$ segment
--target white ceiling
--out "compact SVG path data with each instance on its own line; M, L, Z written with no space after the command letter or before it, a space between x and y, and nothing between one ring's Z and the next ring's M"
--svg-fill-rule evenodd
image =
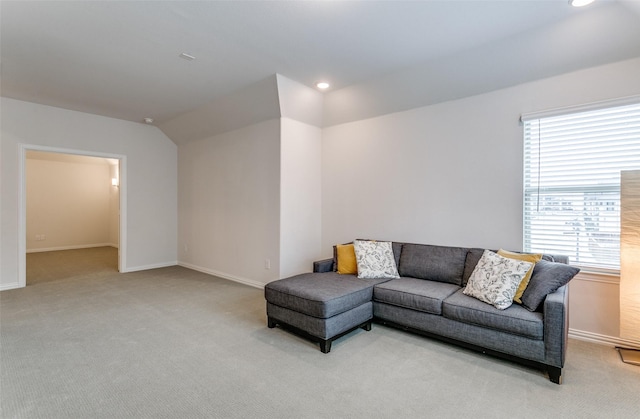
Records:
M1 92L2 96L138 122L149 116L162 123L278 73L311 87L318 80L329 80L333 91L382 79L437 61L461 63L453 57L507 42L527 34L527 47L539 51L549 44L549 27L559 35L580 43L580 31L557 31L559 26L581 15L610 14L605 27L599 26L597 37L604 39L615 34L615 47L595 49L587 64L600 63L640 56L640 0L626 1L604 0L582 9L571 8L566 0L440 1L191 1L4 1L0 3L0 34ZM491 60L495 65L485 67L493 74L473 74L474 80L500 77L495 68L513 68L510 61L523 59L506 50L503 55L492 52ZM525 76L532 79L566 71L566 66L554 64L554 56L546 57L544 73L536 73L534 64ZM194 62L178 58L182 52L196 56ZM531 43L537 33L543 34L536 45Z

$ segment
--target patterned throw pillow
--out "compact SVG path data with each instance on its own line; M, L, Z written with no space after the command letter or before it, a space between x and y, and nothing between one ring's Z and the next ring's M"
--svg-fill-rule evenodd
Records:
M463 292L466 295L472 296L497 308L503 310L512 305L514 296L521 281L533 264L529 262L506 258L488 250L485 250L481 258L473 271Z
M535 264L541 260L542 260L543 254L537 254L515 253L501 249L497 252L498 255L512 259L521 260L529 262L533 264L521 281L514 297L513 300L515 303L522 304L521 298L530 281L533 271Z
M358 278L364 279L381 278L399 278L399 276L392 249L392 242L386 242L355 240L354 247L357 263Z

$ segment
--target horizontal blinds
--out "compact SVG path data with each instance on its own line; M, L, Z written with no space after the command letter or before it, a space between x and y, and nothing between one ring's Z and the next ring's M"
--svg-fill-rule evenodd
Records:
M523 122L531 120L558 116L562 115L575 114L588 111L604 109L636 104L640 103L640 95L635 95L624 97L573 106L559 108L527 113L522 114L520 120Z
M571 258L572 263L586 267L619 270L620 238L620 170L640 169L640 103L523 121L524 134L524 250L564 254Z

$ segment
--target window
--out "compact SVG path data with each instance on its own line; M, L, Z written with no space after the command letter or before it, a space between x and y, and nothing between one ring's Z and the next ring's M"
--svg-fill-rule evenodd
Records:
M620 170L640 169L640 99L636 98L635 103L558 115L523 115L524 135L524 250L568 255L572 263L590 270L619 270L620 260Z

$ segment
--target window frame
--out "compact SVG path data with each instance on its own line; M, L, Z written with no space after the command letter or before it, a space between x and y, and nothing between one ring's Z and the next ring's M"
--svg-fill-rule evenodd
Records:
M539 122L548 118L566 117L592 111L603 111L608 109L640 104L640 96L632 96L623 98L570 107L523 114L520 119L523 127L522 135L523 147L523 211L522 229L523 251L528 252L542 251L533 244L532 239L536 231L532 224L532 204L530 199L533 195L537 201L536 205L541 205L540 198L551 191L559 197L575 195L578 200L582 199L583 205L587 208L589 193L605 195L617 194L617 207L619 211L619 201L620 186L612 184L596 186L567 185L542 187L540 184L541 170L539 165L535 170L531 167L534 162L539 164L540 158L539 149L536 159L527 154L532 142L531 133L527 131L527 124L537 121ZM609 275L619 275L619 256L617 265L611 263L610 258L607 263L599 264L595 262L571 261L571 263L581 267L585 272L598 273ZM600 213L608 211L609 201L604 198L602 206L598 200L594 201L594 206L605 207L605 210L598 208L596 217L600 217ZM529 181L532 174L538 178L534 187ZM576 236L577 255L580 255L581 244ZM543 236L542 230L538 229L538 236L546 240L551 238ZM619 212L617 216L617 233L619 238ZM588 227L583 224L581 230L588 231ZM558 222L566 217L562 215L557 217ZM587 214L582 213L583 220L587 220ZM540 147L540 138L536 146ZM592 253L592 259L598 259ZM546 253L562 253L552 251ZM553 220L553 216L550 216L549 221ZM536 128L541 131L540 125ZM600 226L596 224L598 231ZM620 168L625 169L621 164Z

